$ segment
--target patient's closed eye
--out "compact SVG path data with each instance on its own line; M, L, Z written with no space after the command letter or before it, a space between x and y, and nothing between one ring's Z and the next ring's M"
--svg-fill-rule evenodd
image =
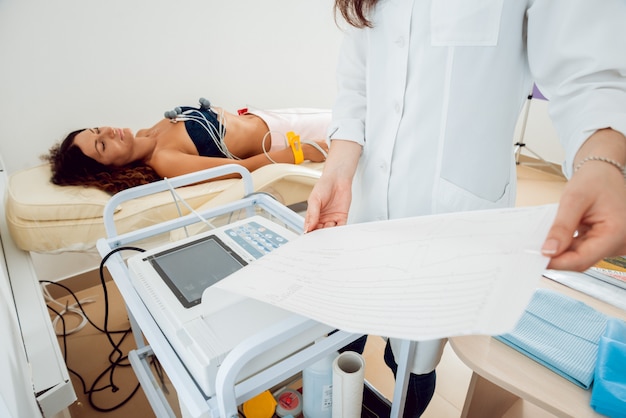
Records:
M95 142L95 149L100 153L104 152L105 148L106 148L105 143L102 139L96 137ZM101 132L99 127L97 127L89 129L89 131L99 136ZM98 145L100 145L100 150L98 150Z

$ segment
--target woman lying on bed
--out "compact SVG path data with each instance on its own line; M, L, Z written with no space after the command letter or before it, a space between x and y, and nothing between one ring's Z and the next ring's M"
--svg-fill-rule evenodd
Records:
M135 135L129 128L99 127L78 130L71 133L59 144L53 146L44 158L51 163L53 183L59 185L76 185L93 186L112 194L130 187L222 165L233 163L239 164L251 171L272 163L285 163L298 164L304 160L315 162L324 162L328 148L327 142L323 140L330 117L330 111L311 109L287 109L278 111L242 110L237 115L211 106L207 99L200 99L200 108L184 107L165 113L166 118L161 120L151 128L138 130ZM286 136L287 132L296 132L302 143L290 145Z

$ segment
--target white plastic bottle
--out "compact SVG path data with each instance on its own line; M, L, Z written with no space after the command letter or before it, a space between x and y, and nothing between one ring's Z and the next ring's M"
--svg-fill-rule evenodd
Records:
M304 418L332 418L332 384L333 362L339 353L334 352L309 366L303 370L303 385L302 389L303 401L303 412Z

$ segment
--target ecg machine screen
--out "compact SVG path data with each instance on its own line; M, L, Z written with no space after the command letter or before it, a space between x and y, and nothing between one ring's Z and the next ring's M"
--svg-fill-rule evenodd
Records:
M216 236L212 235L153 255L147 259L183 305L187 308L200 304L204 290L247 264L245 261Z

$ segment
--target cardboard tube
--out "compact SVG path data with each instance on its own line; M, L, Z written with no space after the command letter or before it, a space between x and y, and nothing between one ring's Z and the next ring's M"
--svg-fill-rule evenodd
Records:
M365 362L362 356L355 352L347 351L340 354L333 362L332 413L332 418L360 418L362 408L364 381Z

